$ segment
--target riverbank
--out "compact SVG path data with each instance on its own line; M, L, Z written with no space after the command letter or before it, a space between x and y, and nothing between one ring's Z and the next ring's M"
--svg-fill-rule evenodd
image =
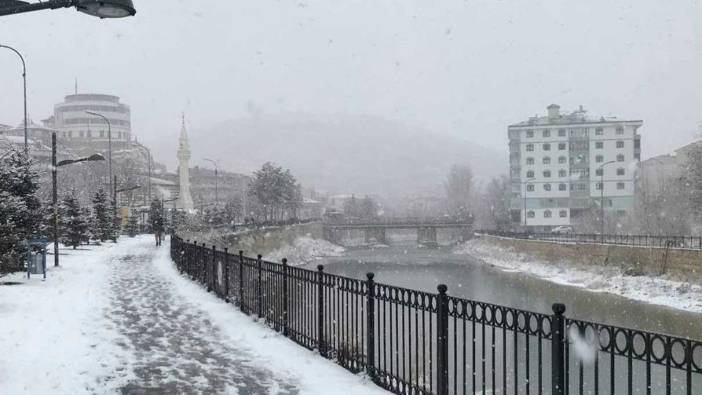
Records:
M690 312L702 313L702 286L667 275L654 276L638 271L632 271L626 267L596 263L585 264L562 257L547 261L534 255L518 251L514 248L494 241L490 238L479 237L456 247L453 252L458 255L469 255L504 271L525 273L558 284L581 288L593 292L604 292L647 303L660 305Z

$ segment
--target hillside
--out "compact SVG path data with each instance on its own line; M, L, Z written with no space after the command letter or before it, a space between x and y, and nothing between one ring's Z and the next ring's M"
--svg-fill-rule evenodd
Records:
M222 168L240 172L251 172L267 161L272 161L291 169L303 184L333 193L379 194L388 195L433 194L437 188L441 188L449 167L455 163L469 163L483 179L506 171L506 154L498 153L459 138L433 134L426 130L406 126L399 123L369 116L350 116L316 117L297 115L278 115L253 117L226 121L216 124L207 130L193 130L190 139L193 152L201 152L204 156L220 159Z

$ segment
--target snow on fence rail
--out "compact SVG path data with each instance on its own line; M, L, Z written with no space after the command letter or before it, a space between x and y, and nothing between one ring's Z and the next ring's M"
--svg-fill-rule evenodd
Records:
M480 230L475 233L510 238L532 240L574 243L590 243L653 248L674 248L681 249L702 250L702 236L673 236L651 235L603 234L553 233L538 233L516 232L509 232L486 230Z
M436 294L376 283L372 272L363 280L325 273L321 264L316 271L289 266L285 259L280 264L246 256L183 240L174 234L171 238L171 256L179 270L202 284L221 298L234 303L245 313L259 318L272 328L304 347L315 350L354 373L364 373L379 386L397 394L404 394L549 393L553 394L592 393L702 394L702 341L571 319L565 316L565 305L553 304L553 314L544 314L448 296L446 285L440 285Z

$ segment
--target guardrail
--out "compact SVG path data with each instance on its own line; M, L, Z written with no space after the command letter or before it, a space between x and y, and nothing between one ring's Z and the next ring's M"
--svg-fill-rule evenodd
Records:
M497 393L524 394L535 393L568 394L599 393L702 394L702 342L695 340L566 318L564 305L555 303L551 315L449 296L445 285L439 285L437 294L377 283L372 272L363 280L325 273L321 264L316 271L290 266L284 258L280 264L263 260L261 254L254 258L198 244L172 235L170 254L179 270L202 284L221 298L237 305L244 313L258 317L269 326L302 346L313 350L355 373L364 373L376 384L396 394L456 394Z
M590 243L652 248L676 248L683 249L702 250L702 236L674 236L654 235L602 234L552 233L540 233L508 232L485 230L480 230L475 232L495 236L520 239L576 243Z

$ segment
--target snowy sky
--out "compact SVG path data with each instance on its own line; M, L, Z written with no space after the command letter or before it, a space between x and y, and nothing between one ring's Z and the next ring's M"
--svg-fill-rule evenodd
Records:
M72 92L76 76L80 91L118 94L132 107L133 129L141 141L175 147L181 111L186 111L192 128L205 127L220 120L247 115L247 102L267 113L297 111L314 114L376 114L441 133L465 136L495 149L507 150L506 125L543 112L550 102L571 110L582 104L593 115L611 115L644 120L643 156L667 152L691 140L702 119L699 105L702 101L702 4L698 1L552 1L314 1L209 1L135 0L137 17L118 20L99 20L69 9L38 12L0 18L0 42L20 48L28 62L30 115L37 121L51 114L53 104ZM0 123L18 124L21 118L21 82L18 62L13 53L3 49L0 53Z

